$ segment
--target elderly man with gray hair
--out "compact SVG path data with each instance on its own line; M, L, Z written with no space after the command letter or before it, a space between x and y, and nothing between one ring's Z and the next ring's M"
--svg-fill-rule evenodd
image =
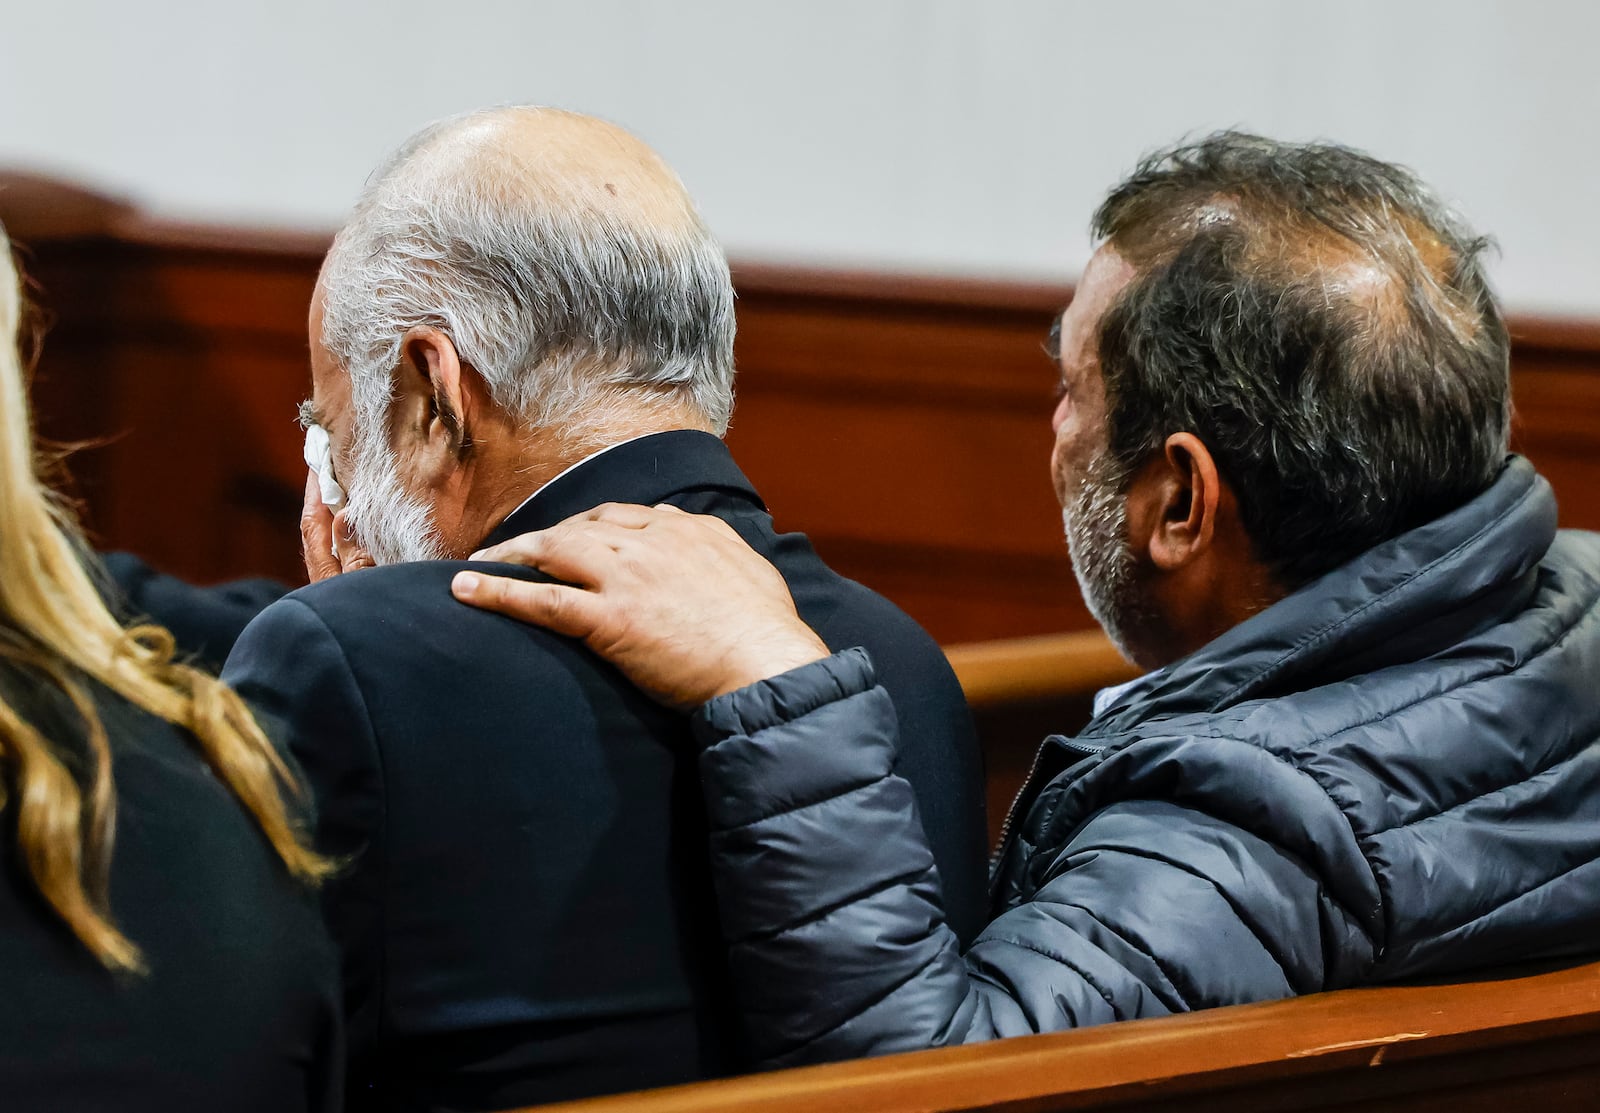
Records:
M983 903L984 822L975 741L955 678L929 637L887 601L831 572L800 535L776 533L764 506L721 442L732 408L733 293L725 260L672 171L638 139L604 122L555 110L514 108L476 114L423 131L378 173L328 255L310 313L313 395L301 414L308 427L307 562L315 583L268 608L242 635L223 673L288 742L318 797L318 848L349 860L325 907L344 956L351 1108L488 1109L700 1078L734 1069L732 1010L705 850L707 837L686 719L649 702L579 643L454 603L447 585L472 551L610 501L665 503L723 520L780 569L809 626L830 646L869 645L912 737L899 768L915 789L958 920L974 931Z

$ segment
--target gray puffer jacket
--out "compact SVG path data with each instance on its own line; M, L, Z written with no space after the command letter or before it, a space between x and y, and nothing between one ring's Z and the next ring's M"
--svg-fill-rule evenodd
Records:
M1556 531L1553 493L1525 461L1513 458L1490 489L1463 508L1368 552L1125 692L1078 737L1047 739L995 871L993 920L965 955L942 920L938 882L906 783L892 775L895 715L861 651L849 651L715 700L699 712L704 780L724 928L753 1057L770 1065L827 1060L1079 1026L1600 949L1600 535Z

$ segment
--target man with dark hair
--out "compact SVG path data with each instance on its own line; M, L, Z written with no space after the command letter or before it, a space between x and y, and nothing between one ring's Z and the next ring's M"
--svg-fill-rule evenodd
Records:
M611 507L494 550L577 586L458 576L457 597L581 636L659 699L696 712L723 927L753 1048L769 1064L821 1060L1040 1031L1582 953L1600 934L1600 536L1558 531L1552 491L1524 460L1507 456L1508 336L1478 261L1484 246L1408 172L1334 145L1296 146L1228 132L1153 156L1110 195L1094 221L1102 241L1057 329L1062 386L1052 466L1077 575L1096 616L1147 676L1107 694L1078 738L1049 737L1012 815L996 866L990 924L964 954L943 921L939 888L906 785L892 775L896 722L863 651L829 654L794 618L779 579L715 522L645 507Z

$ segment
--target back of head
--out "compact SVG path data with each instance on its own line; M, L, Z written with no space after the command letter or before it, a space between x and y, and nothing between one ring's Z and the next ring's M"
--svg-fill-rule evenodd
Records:
M1100 341L1111 459L1125 479L1175 431L1192 431L1208 446L1235 495L1258 557L1286 588L1298 587L1376 545L1462 504L1490 485L1507 452L1510 413L1507 332L1481 266L1487 240L1474 234L1410 172L1341 146L1287 144L1233 131L1152 154L1108 197L1094 218L1094 231L1137 272L1103 320Z
M111 745L95 706L92 681L147 712L189 730L199 755L248 812L292 873L309 881L321 877L328 866L306 847L279 794L295 787L288 770L236 695L212 678L173 660L171 634L153 626L124 631L107 610L86 568L88 551L66 509L42 482L34 449L24 371L16 346L24 302L4 229L0 229L0 546L0 665L11 681L0 694L0 809L10 809L22 871L56 915L99 960L113 968L138 968L140 952L113 924L106 901L116 814ZM36 712L43 707L66 707L79 726L70 738L41 729Z
M646 406L652 399L691 404L715 431L725 431L732 408L733 293L725 259L674 173L639 139L604 121L552 109L503 107L440 123L412 138L378 171L330 252L323 274L323 343L350 376L360 421L380 422L405 331L418 325L441 329L487 384L496 403L528 427L560 430L581 427L613 399Z

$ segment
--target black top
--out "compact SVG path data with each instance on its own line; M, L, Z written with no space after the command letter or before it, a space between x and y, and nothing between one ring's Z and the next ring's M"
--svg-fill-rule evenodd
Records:
M112 918L143 953L148 974L114 976L70 933L40 896L17 858L15 794L0 813L0 847L5 862L0 901L0 1107L11 1113L151 1110L338 1111L343 1080L336 962L312 894L292 880L249 816L203 764L186 734L102 689L95 694L112 747L118 816L109 882ZM83 754L79 724L58 692L13 663L0 663L0 696L68 754Z
M300 590L265 611L240 640L223 674L269 719L279 723L317 791L324 848L354 856L349 875L330 892L329 918L344 951L353 1109L488 1109L690 1080L728 1072L739 1065L720 935L708 872L705 827L687 720L654 704L576 642L453 601L448 583L464 562L440 561L367 569ZM937 646L908 617L877 595L829 571L801 535L776 535L763 505L716 437L680 430L613 448L560 478L508 519L490 541L546 526L605 501L662 502L723 517L786 576L801 614L830 646L868 646L898 706L907 741L902 769L915 787L957 912L970 924L980 919L985 881L982 785L975 740L957 683Z

